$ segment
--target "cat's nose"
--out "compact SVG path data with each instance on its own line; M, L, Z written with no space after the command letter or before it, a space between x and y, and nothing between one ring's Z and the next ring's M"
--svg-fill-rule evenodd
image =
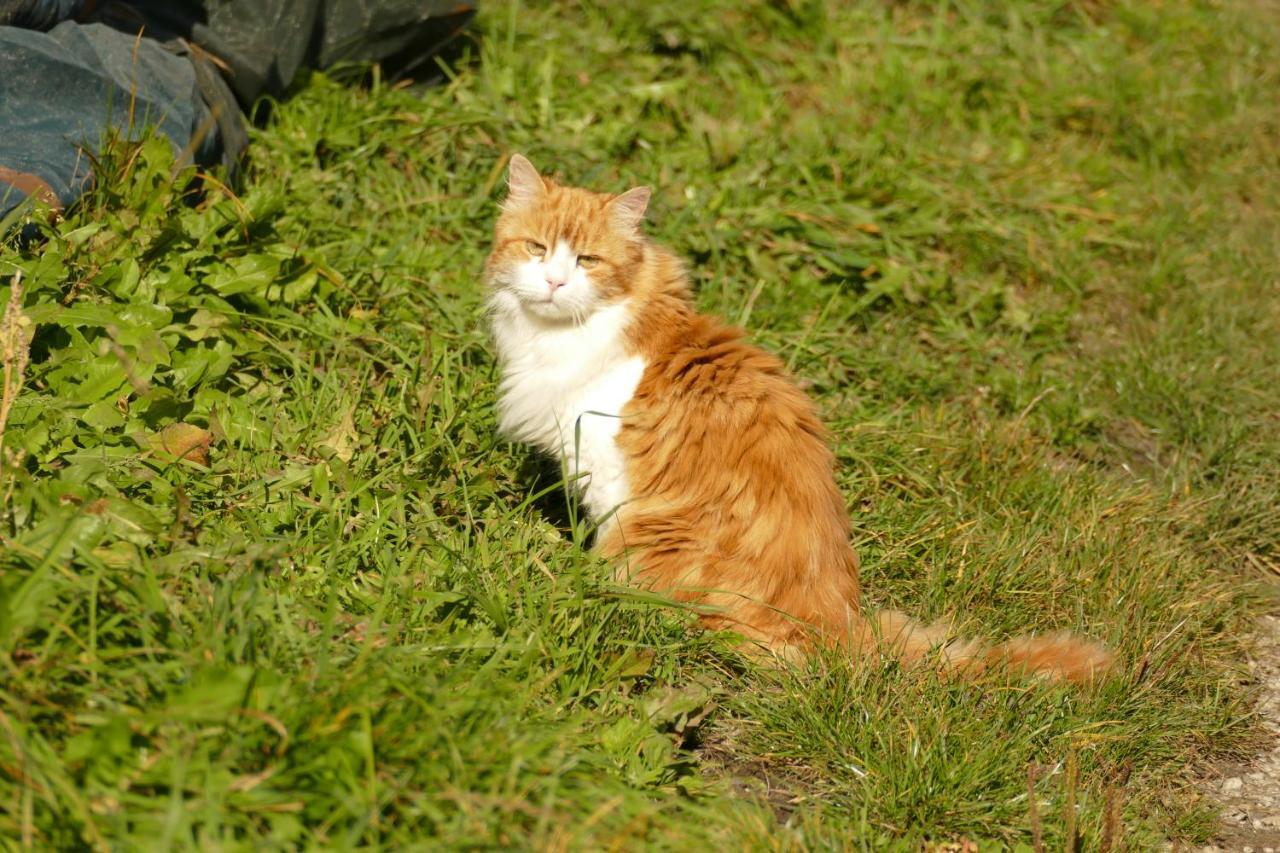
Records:
M567 278L561 273L555 273L547 272L545 276L549 289L553 292L561 287L565 285Z

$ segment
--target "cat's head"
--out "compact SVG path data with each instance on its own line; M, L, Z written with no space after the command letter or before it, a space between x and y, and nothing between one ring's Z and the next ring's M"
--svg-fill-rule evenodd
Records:
M617 302L628 295L634 278L634 267L642 261L644 240L639 228L651 193L647 187L638 187L616 196L563 186L542 177L528 160L517 153L511 158L508 177L509 192L495 227L494 247L486 265L486 275L496 297L547 321L581 322L600 308Z

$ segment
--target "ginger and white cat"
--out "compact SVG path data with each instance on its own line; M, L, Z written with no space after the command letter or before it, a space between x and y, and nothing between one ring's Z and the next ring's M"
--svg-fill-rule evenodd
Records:
M791 656L817 644L839 645L859 654L880 644L911 661L935 651L948 668L973 673L997 664L1056 678L1084 682L1107 669L1112 657L1099 646L1068 634L1018 637L998 645L947 639L945 628L922 625L892 610L869 617L861 611L857 556L849 542L850 526L833 475L833 457L813 406L774 356L742 341L743 332L695 311L681 261L643 235L640 227L650 194L643 186L615 196L559 185L541 176L527 159L515 154L509 166L509 187L486 266L492 326L502 372L499 423L505 434L563 459L597 528L596 547L631 581L704 606L702 621L711 628L730 628L779 655Z

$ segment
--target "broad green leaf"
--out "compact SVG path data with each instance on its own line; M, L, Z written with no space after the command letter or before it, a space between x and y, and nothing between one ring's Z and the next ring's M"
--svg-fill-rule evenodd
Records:
M95 403L85 410L82 419L87 423L101 430L115 429L124 425L125 419L113 401L108 399Z
M254 254L235 258L224 264L207 277L206 283L220 294L226 296L243 293L264 295L267 288L276 278L280 263L277 259L264 255Z

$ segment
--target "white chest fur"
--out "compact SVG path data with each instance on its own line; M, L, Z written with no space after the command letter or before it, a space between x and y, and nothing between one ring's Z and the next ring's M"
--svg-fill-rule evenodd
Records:
M616 444L622 409L633 395L645 368L644 360L625 352L622 333L629 318L626 303L601 309L579 325L547 323L522 311L517 304L499 294L494 302L493 327L502 367L498 423L504 434L558 456L579 489L590 518L598 522L629 499L625 461Z

